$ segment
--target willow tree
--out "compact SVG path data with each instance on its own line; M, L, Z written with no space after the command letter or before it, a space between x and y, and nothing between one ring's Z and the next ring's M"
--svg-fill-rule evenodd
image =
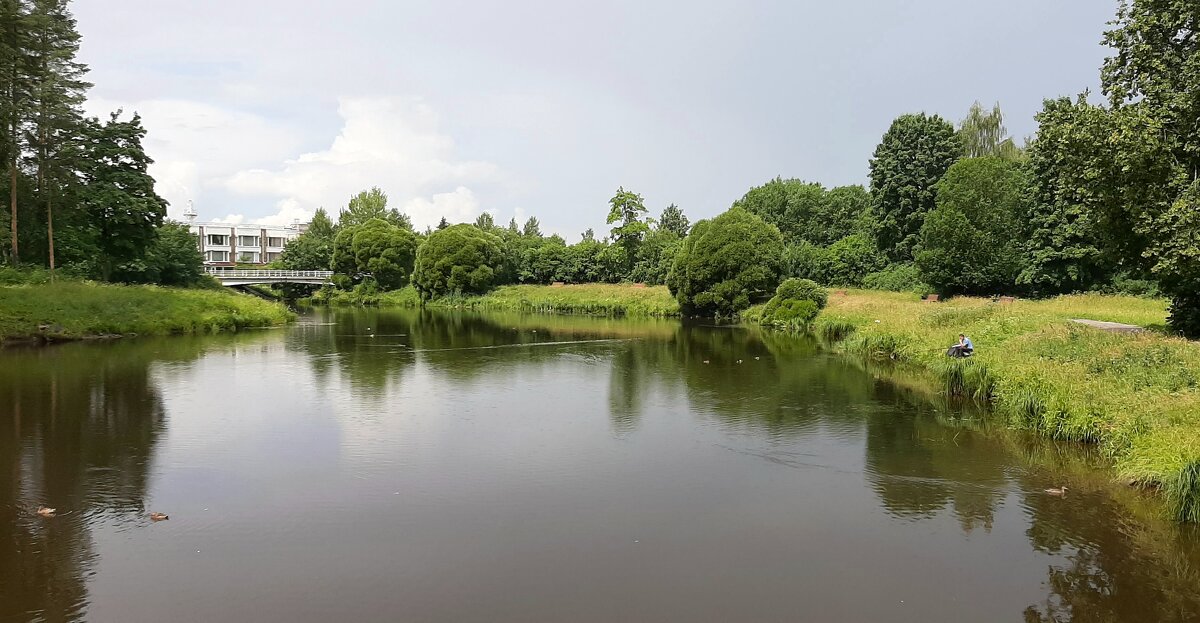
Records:
M1004 125L1003 114L998 102L991 111L986 111L980 102L976 101L972 106L967 116L960 124L958 132L964 151L964 157L973 158L996 156L1009 160L1018 160L1022 158L1023 152L1008 135L1008 130Z

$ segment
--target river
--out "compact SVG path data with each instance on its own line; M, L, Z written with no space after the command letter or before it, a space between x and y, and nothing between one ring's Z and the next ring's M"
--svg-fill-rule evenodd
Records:
M195 338L140 339L0 352L0 621L935 621L1200 621L1200 537L1195 529L1159 521L1153 501L1111 484L1087 450L991 429L979 412L936 401L889 375L822 351L811 341L744 328L569 317L369 310L312 312L288 328ZM58 510L52 519L36 514L41 504ZM1044 492L1066 484L1065 497Z

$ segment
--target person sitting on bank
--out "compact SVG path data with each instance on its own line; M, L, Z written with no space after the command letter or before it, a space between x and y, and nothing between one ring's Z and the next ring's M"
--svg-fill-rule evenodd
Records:
M972 341L964 334L960 334L958 343L954 345L948 350L947 355L954 358L963 358L971 356L974 350Z

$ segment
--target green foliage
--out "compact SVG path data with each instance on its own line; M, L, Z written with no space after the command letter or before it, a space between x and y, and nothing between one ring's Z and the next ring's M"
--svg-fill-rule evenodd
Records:
M318 239L332 240L336 233L334 225L328 214L324 208L318 208L303 234L308 235Z
M661 285L665 284L676 254L682 245L682 238L672 231L660 228L647 234L646 238L638 248L634 264L629 276L629 280L653 285Z
M927 215L921 231L921 242L916 254L916 263L924 279L938 291L947 294L987 294L1010 291L1023 266L1024 248L1021 235L1027 212L1026 191L1027 177L1020 165L994 156L960 160L951 167L937 186L937 207Z
M913 263L899 263L890 265L882 270L866 275L863 280L863 287L873 290L900 292L912 292L923 294L931 291L930 287L922 281L919 269Z
M816 317L820 310L826 306L828 298L827 290L811 280L791 278L780 284L774 296L766 303L761 316L760 323L784 328L799 329L807 327Z
M458 224L432 233L420 247L417 253L413 281L423 300L451 294L481 294L496 285L497 274L502 270L504 258L501 240L495 235L484 232L470 224Z
M292 316L283 305L223 290L175 289L152 286L125 286L61 280L54 284L31 286L0 287L0 340L14 338L77 339L86 337L119 334L158 335L213 332L286 323ZM52 327L44 332L42 326Z
M492 214L485 212L476 217L475 226L481 230L487 232L489 232L496 228L495 220Z
M129 283L143 283L173 286L193 286L199 284L204 280L203 265L203 257L198 249L195 237L186 225L168 220L158 230L155 239L142 258L123 264L115 269L114 280Z
M450 298L429 302L431 306L448 305L470 309L500 310L533 313L573 314L616 317L671 317L679 315L679 305L665 288L593 283L558 287L548 286L518 285L501 286L486 294L474 297Z
M416 237L413 232L380 219L372 219L363 224L346 229L343 233L351 231L350 254L352 255L357 274L369 274L378 286L385 289L397 289L407 284L414 262L417 249Z
M818 246L806 240L802 240L798 243L785 245L782 260L784 274L790 277L808 279L818 282L826 282L830 260L828 248Z
M539 220L531 216L527 220L522 229L522 235L528 237L542 237Z
M936 185L952 164L961 156L963 148L953 125L936 115L930 116L922 113L903 115L895 120L876 149L870 163L870 174L874 213L877 220L877 247L893 261L911 261L925 215L935 208Z
M118 110L103 125L96 119L89 120L85 128L81 173L83 184L80 194L80 208L92 225L91 248L96 252L90 263L95 273L104 280L109 280L120 265L142 259L155 240L166 214L167 203L154 191L154 181L147 170L152 161L141 146L146 133L137 114L127 121L122 121Z
M860 286L867 275L883 268L886 264L886 260L877 250L873 241L867 235L859 233L848 236L836 242L827 249L823 283L850 286Z
M332 264L334 241L331 228L328 236L317 233L325 230L315 230L311 228L298 237L287 242L281 255L280 262L283 268L293 270L330 270Z
M967 116L960 124L958 133L964 148L964 158L998 157L1010 161L1021 161L1024 157L1023 150L1015 144L1011 137L1007 137L1007 130L1003 124L1003 116L999 103L995 105L991 112L986 112L981 104L977 100L972 106Z
M346 208L339 214L338 227L342 229L364 224L372 219L380 219L403 229L412 231L412 224L410 218L396 209L387 207L388 199L387 194L377 186L352 196Z
M624 269L628 270L637 254L637 249L650 229L649 225L643 220L643 215L647 212L642 195L627 191L621 186L610 201L610 210L606 221L608 225L618 224L611 229L614 243L624 249Z
M1172 304L1169 322L1172 329L1193 338L1200 337L1200 181L1196 181L1174 204L1161 219L1162 226L1166 228L1169 235L1163 236L1152 249L1153 256L1157 261L1153 267L1153 272L1159 279L1164 291L1172 296Z
M678 206L672 204L663 210L658 220L658 230L672 233L680 239L685 238L690 228L690 222L688 218Z
M667 282L671 292L678 300L684 313L690 315L732 315L769 296L778 284L782 270L782 236L777 228L743 208L732 208L714 219L697 222L677 254Z
M864 228L871 203L869 194L859 186L840 187L827 191L819 184L793 179L784 180L778 177L761 186L753 188L732 205L757 215L778 228L789 243L809 242L824 247Z

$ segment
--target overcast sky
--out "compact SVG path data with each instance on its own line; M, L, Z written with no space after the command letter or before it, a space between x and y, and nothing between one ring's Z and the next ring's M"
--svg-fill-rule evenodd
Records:
M1116 11L1117 0L853 0L614 2L525 1L384 1L209 0L202 2L155 0L81 0L73 4L83 38L81 59L92 67L91 115L122 108L143 115L158 188L177 217L192 199L202 220L227 219L279 224L306 219L321 205L335 214L354 192L376 184L422 228L445 217L466 221L487 210L503 221L537 215L544 228L574 240L588 226L603 232L608 200L620 185L643 194L653 215L674 201L694 220L718 214L751 187L778 175L835 185L866 183L869 156L893 117L922 110L960 121L973 101L1001 102L1012 135L1030 136L1042 99L1097 88L1103 30Z

